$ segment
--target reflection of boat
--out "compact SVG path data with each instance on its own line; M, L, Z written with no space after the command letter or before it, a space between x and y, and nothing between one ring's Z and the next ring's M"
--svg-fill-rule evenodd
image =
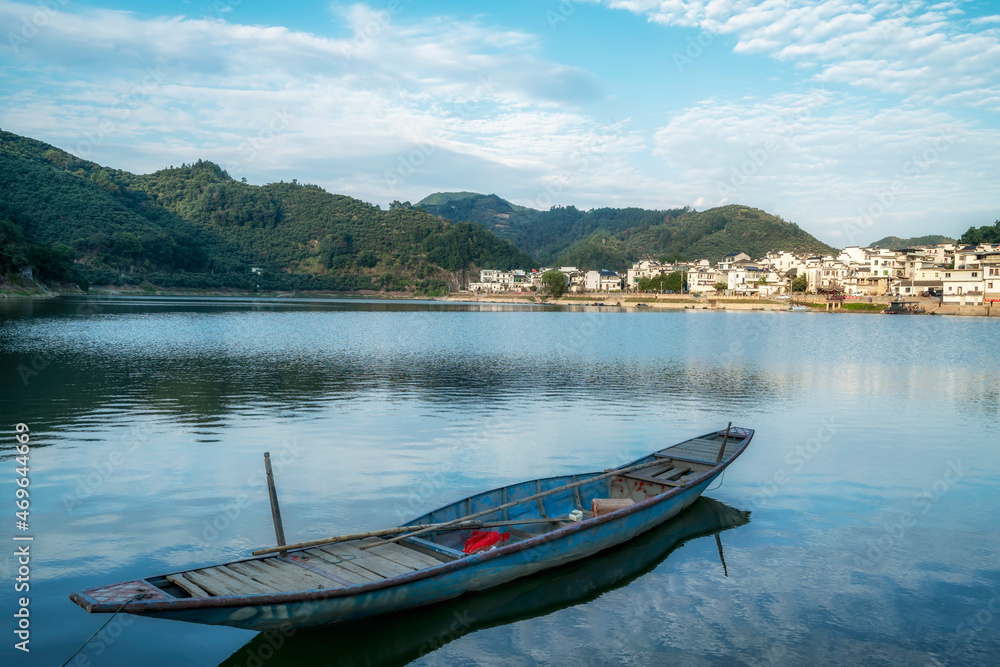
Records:
M271 655L268 665L297 665L328 664L332 650L336 651L336 665L404 665L471 632L549 614L568 607L589 602L612 590L626 586L654 569L687 541L745 525L749 520L750 512L738 510L716 500L702 497L680 516L628 543L587 560L544 572L483 593L463 597L443 603L380 618L377 623L357 622L284 636L280 633L261 633L222 663L222 667L249 664L248 656Z
M925 312L925 309L916 301L908 301L894 300L883 312L886 314L921 314Z
M311 627L361 619L435 603L512 582L517 579L586 558L626 542L676 516L695 501L710 483L745 450L754 435L751 429L729 428L691 439L607 471L532 480L488 491L430 512L392 531L400 533L388 541L362 535L338 539L337 543L291 545L270 555L106 586L72 594L71 599L89 612L123 612L185 621L262 630ZM500 541L490 550L466 554L473 529L484 526L504 528L490 534Z

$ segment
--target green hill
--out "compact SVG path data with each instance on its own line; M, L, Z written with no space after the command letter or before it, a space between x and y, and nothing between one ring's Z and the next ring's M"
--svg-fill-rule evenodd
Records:
M263 289L407 289L423 293L439 293L462 280L457 272L475 268L538 267L533 259L479 225L449 223L395 201L388 211L347 196L330 194L317 186L283 182L257 186L234 180L216 164L201 161L144 175L106 168L43 143L0 130L0 238L9 240L0 256L0 274L8 274L27 262L39 269L40 258L50 257L62 270L40 270L44 279L89 281L96 284L137 284L144 281L163 286L220 287L246 288L260 284ZM262 275L251 274L251 267L264 269Z
M567 264L590 268L625 268L631 261L651 257L678 257L716 260L731 252L745 252L757 258L772 250L784 250L823 254L836 254L836 249L821 242L794 224L760 210L738 205L731 205L700 212L687 209L652 210L636 208L617 209L605 208L581 211L572 206L554 207L547 212L516 206L494 195L464 193L436 193L418 203L424 210L450 220L469 220L485 226L545 264Z
M938 235L924 235L926 236L914 237L905 239L895 236L888 236L872 243L867 247L872 247L876 246L880 248L892 250L898 250L918 245L932 245L942 243L952 243L956 240L949 237Z

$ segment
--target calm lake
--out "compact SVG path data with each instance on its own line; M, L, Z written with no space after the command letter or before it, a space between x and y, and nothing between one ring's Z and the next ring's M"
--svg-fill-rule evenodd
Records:
M0 303L1 504L8 512L0 557L3 664L57 665L68 659L109 617L88 614L67 599L75 590L233 559L275 542L261 459L271 451L286 533L291 542L386 527L467 495L523 479L608 468L667 445L733 424L757 430L749 449L687 515L616 553L500 591L348 630L333 628L278 637L229 628L120 616L75 658L78 665L462 665L771 664L993 665L1000 654L1000 320L781 312L628 312L606 309L352 300L94 297ZM30 655L14 649L15 576L14 535L30 535ZM15 425L30 425L30 530L15 530Z

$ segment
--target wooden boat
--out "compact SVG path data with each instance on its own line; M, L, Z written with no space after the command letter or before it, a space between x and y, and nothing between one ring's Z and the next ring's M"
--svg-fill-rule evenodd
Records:
M890 303L888 307L882 311L886 314L921 314L925 313L925 309L916 301L903 301L897 300Z
M116 612L263 631L313 627L357 620L432 604L487 589L589 557L622 544L670 520L692 504L727 466L745 451L753 436L752 429L728 428L691 439L610 470L532 480L490 490L427 513L392 531L405 531L388 541L369 537L318 545L311 543L284 546L285 552L99 587L71 594L70 598L88 612ZM500 523L508 537L490 551L466 554L462 548L474 528ZM635 501L629 506L596 516L591 513L606 499Z
M629 585L655 569L684 544L696 539L719 537L721 533L748 524L751 514L702 495L679 516L622 545L586 559L548 570L487 591L379 618L377 623L363 621L344 623L317 631L283 634L280 649L282 664L329 664L331 647L336 647L336 665L405 665L467 634L515 621L544 616L569 607L590 602L609 592ZM275 648L273 633L261 633L231 655L220 667L244 667L252 662L252 658ZM724 571L724 562L716 566Z

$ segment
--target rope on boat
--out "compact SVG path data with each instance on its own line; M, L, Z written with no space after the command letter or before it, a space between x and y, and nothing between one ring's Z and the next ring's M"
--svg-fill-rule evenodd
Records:
M706 492L709 491L716 490L721 487L724 480L725 473L727 468L724 468L722 472L719 477L719 484L714 489L710 488L706 488Z
M147 595L144 593L139 593L124 602L104 624L83 643L77 651L64 662L61 667L65 667L103 630L122 611L126 605L136 600L141 599Z

